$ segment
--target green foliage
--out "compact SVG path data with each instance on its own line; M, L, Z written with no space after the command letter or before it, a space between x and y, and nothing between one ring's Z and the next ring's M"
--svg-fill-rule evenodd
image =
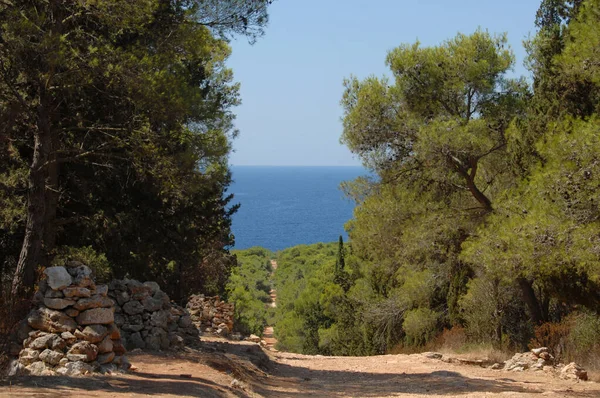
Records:
M403 327L406 337L405 337L407 345L421 346L425 345L429 340L437 334L437 324L440 314L437 313L427 308L417 308L406 313L404 318Z
M270 261L272 253L263 248L256 247L232 252L237 260L237 265L233 269L226 286L227 298L228 302L235 304L235 329L244 334L252 334L261 335L267 323L268 312L267 307L270 303L270 296L271 284L270 280L272 271Z

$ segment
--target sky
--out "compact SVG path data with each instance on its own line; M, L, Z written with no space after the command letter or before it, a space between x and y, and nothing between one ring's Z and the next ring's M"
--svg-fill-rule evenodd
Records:
M418 40L425 46L437 45L461 32L467 34L481 28L492 33L508 33L508 38L516 57L514 75L529 75L523 64L526 54L521 42L535 33L534 18L541 0L420 0L416 1L386 0L277 0L269 7L270 21L265 33L253 46L244 37L231 42L232 53L227 65L233 69L235 80L241 83L241 105L234 110L237 115L236 127L241 132L234 142L234 152L229 160L232 165L313 166L343 166L360 165L360 161L339 141L342 131L340 100L343 92L343 79L352 75L362 78L372 75L381 76L389 72L384 64L387 52L403 43L413 43Z

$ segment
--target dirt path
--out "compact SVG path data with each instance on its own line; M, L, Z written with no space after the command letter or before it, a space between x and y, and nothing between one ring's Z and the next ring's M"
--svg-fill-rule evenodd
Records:
M262 338L266 343L265 348L271 350L276 351L275 346L278 343L274 335L274 330L273 326L268 326L264 329ZM270 296L271 302L269 306L275 308L276 306L277 293L275 289L270 289ZM271 259L270 261L274 273L277 269L278 265L276 260Z
M233 397L421 397L432 396L457 397L600 397L600 383L565 381L543 373L526 372L520 373L497 371L471 366L446 363L419 355L393 355L370 357L327 357L263 351L258 344L246 342L229 342L216 338L203 338L201 348L175 354L130 354L130 360L137 369L129 374L75 378L61 377L23 377L0 381L0 397L103 397Z

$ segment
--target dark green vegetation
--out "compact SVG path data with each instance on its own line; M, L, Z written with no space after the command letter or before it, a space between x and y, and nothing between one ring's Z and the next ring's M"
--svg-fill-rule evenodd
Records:
M226 39L239 33L253 40L260 35L267 19L266 9L269 1L163 0L51 1L0 1L0 293L3 298L29 298L41 267L69 259L81 259L95 267L100 274L158 281L173 299L183 299L191 292L222 293L235 258L226 250L234 242L230 232L231 216L236 209L226 191L230 181L227 159L234 131L232 107L239 103L238 88L225 64L230 52Z
M392 78L346 79L342 103L344 111L342 140L379 179L363 179L345 184L344 188L357 202L354 219L347 224L351 240L340 259L337 244L301 246L281 252L276 278L279 300L276 330L282 348L307 353L338 354L371 354L388 352L396 347L422 347L461 333L465 342L491 345L503 349L523 349L529 344L562 345L562 355L583 357L598 348L600 333L600 208L600 119L600 1L544 0L536 17L538 32L527 44L533 83L507 75L515 60L504 36L495 36L483 31L457 36L435 47L405 44L389 52L386 60Z
M247 335L252 333L261 336L272 311L268 305L271 303L270 293L271 287L271 277L272 269L270 260L274 255L265 248L254 247L249 249L232 251L237 260L238 267L233 269L226 287L229 302L235 304L235 330Z

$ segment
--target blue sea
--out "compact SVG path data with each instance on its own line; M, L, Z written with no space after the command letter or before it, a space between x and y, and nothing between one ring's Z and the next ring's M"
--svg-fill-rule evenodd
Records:
M235 236L235 249L244 249L255 246L260 246L276 251L297 245L336 241L341 234L347 240L344 224L352 218L354 202L344 196L339 187L341 182L355 179L369 173L362 167L294 167L272 166L232 166L233 182L228 192L235 194L233 203L240 203L241 207L233 217L232 231Z

